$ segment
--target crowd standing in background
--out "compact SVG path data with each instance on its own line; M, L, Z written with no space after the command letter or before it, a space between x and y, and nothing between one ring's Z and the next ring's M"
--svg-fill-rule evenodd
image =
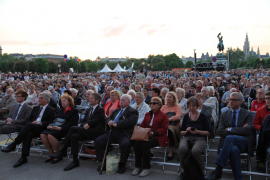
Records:
M94 140L97 158L98 162L102 162L107 142L119 144L121 154L118 172L124 173L131 146L134 146L136 163L132 175L146 176L151 173L150 159L153 155L152 149L157 146L168 147L167 161L173 160L176 153L181 165L182 172L178 179L184 179L185 169L182 165L188 150L188 141L193 141L194 145L191 151L196 160L202 175L211 180L220 179L228 159L230 159L235 179L242 179L240 158L240 153L245 152L252 156L255 149L259 152L257 170L261 172L264 168L265 157L270 146L270 131L267 127L270 111L270 71L261 67L260 69L243 69L224 71L162 71L106 73L45 74L31 73L1 73L0 102L0 135L15 132L19 133L15 141L0 151L4 152L14 151L19 143L23 143L22 156L13 167L18 167L27 162L32 138L41 137L42 142L48 150L50 155L45 162L53 164L57 163L66 156L68 147L70 146L74 161L63 170L67 171L79 166L78 153L78 142L84 140ZM204 160L201 155L206 146L206 137L213 138L218 133L221 137L218 148L219 155L216 162L217 166L215 170L206 176L204 169ZM130 141L135 125L151 129L148 142ZM65 137L64 146L60 149L58 141ZM98 171L106 170L106 165L98 167ZM260 139L255 144L257 133Z

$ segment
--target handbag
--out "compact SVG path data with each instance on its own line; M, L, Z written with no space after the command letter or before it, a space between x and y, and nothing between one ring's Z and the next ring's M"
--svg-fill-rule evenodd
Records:
M139 126L136 126L135 124L134 130L132 135L131 140L140 141L149 141L149 134L151 130L151 128L143 128Z
M177 126L177 125L180 121L181 120L178 120L174 121L169 121L169 125L176 126ZM168 119L169 118L176 115L176 113L174 112L170 112L166 113L168 115Z
M58 126L59 127L65 124L66 120L61 118L56 118L52 124L49 124L49 126Z

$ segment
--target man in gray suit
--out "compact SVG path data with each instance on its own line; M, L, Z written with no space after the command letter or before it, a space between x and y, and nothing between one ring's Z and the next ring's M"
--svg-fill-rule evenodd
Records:
M220 142L219 140L218 151L219 155L216 161L217 166L215 170L210 173L210 174L203 179L208 180L212 180L221 179L222 175L222 169L224 169L229 158L230 162L235 179L242 179L241 168L240 153L247 152L250 156L254 156L253 150L254 144L254 139L252 134L253 122L253 116L251 112L241 108L240 106L243 101L243 94L236 92L230 94L231 110L228 110L222 113L220 120L219 127Z
M17 103L13 105L9 114L8 113L8 118L4 121L0 121L0 134L7 134L11 133L18 132L23 128L27 121L31 113L32 109L25 101L26 100L28 96L27 92L21 89L15 92L15 96Z
M51 98L58 104L60 98L60 94L54 90L53 86L49 86L48 89L49 92L50 90L51 94Z
M5 119L4 116L5 114L9 114L11 108L16 102L15 98L11 95L15 92L14 91L12 88L8 88L6 91L6 95L3 98L0 103L0 120L4 120Z

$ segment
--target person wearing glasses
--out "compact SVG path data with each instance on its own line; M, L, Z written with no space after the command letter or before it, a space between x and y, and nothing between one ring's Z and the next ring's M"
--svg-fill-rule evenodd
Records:
M241 108L240 106L243 101L243 95L238 92L232 92L230 96L229 100L231 104L231 110L228 110L221 114L218 132L220 136L220 140L218 146L218 151L219 155L216 161L217 166L215 170L210 173L210 174L203 179L208 180L212 180L221 179L222 175L222 169L226 167L226 164L229 158L230 162L235 179L242 179L241 167L240 154L241 153L247 152L251 157L254 156L253 148L254 146L254 141L252 133L253 123L253 116L251 112Z
M137 92L135 96L135 103L132 105L130 106L132 107L138 111L139 115L138 122L137 120L137 125L140 125L144 119L146 113L150 111L150 107L144 102L144 94L141 92Z
M251 111L256 111L260 108L264 106L266 104L265 97L265 89L261 88L257 90L257 95L256 93L257 100L254 100L253 104L252 102L252 106Z
M7 119L3 121L0 120L0 135L3 134L7 134L11 133L18 132L23 129L24 125L27 123L27 119L28 119L31 113L32 109L25 101L27 99L28 95L26 91L22 90L19 90L15 92L15 96L16 100L17 103L12 106L9 114Z
M140 126L144 128L151 128L151 130L149 136L149 141L135 141L134 143L135 161L135 168L132 173L133 176L139 175L139 177L144 177L150 174L151 172L150 168L151 168L150 162L151 154L150 149L154 147L159 146L165 147L169 144L169 140L167 136L168 127L169 125L169 121L168 117L165 113L160 110L162 106L162 101L159 97L155 97L153 98L152 98L150 103L151 111L146 113L144 118ZM137 92L136 97L138 94Z

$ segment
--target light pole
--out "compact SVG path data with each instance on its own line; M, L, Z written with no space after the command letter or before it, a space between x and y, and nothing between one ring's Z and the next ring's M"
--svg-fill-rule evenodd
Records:
M262 67L263 66L262 63L263 58L260 58L260 66Z
M61 72L61 64L58 64L59 72L60 74Z

